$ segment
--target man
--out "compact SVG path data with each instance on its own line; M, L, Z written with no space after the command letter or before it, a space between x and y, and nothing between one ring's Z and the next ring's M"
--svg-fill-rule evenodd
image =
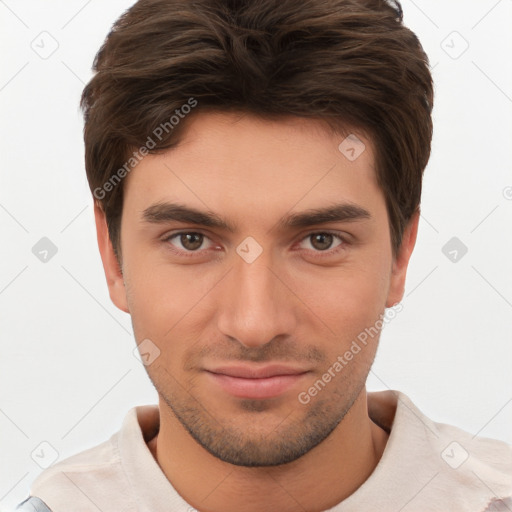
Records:
M382 327L401 307L408 264L416 241L423 172L430 156L433 90L427 58L415 35L402 24L401 7L381 0L284 1L280 0L140 0L118 20L95 59L95 75L83 92L87 176L94 199L98 242L112 302L131 316L136 341L149 376L159 394L159 406L140 406L129 411L120 431L105 443L53 465L34 481L30 497L17 510L60 511L291 511L459 511L512 510L512 446L429 420L404 393L393 391L367 393L365 383L375 356Z

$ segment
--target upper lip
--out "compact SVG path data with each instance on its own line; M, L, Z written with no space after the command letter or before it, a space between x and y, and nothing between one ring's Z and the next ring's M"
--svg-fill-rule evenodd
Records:
M282 375L296 375L308 372L308 370L301 368L292 367L284 365L274 364L256 367L254 366L224 366L206 370L212 373L221 374L233 377L258 379L259 378L267 378Z

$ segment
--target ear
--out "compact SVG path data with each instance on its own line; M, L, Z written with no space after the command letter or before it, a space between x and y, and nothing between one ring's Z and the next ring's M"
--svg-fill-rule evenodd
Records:
M108 231L106 219L104 212L97 202L95 202L94 209L98 245L100 253L111 300L120 310L129 313L126 295L126 291L121 268L115 255Z
M420 215L419 207L411 217L404 231L401 244L397 254L393 261L391 278L386 305L386 307L391 307L402 300L404 293L406 276L409 260L415 245Z

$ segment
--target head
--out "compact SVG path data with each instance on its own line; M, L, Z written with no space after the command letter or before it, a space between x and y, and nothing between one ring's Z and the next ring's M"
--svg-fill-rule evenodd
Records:
M292 1L274 0L232 2L228 0L140 0L117 21L94 61L95 75L83 91L87 177L95 200L98 239L112 301L131 316L137 344L148 339L160 355L146 367L164 405L202 446L219 458L240 465L275 465L298 459L327 437L345 416L364 387L380 335L372 336L338 373L333 366L365 329L375 328L386 309L402 300L408 262L416 239L423 172L431 153L433 88L427 58L416 36L402 24L400 5L377 0ZM234 396L210 380L212 371L227 365L281 363L304 371L296 383L278 395L264 398ZM306 403L297 398L331 369L332 381Z

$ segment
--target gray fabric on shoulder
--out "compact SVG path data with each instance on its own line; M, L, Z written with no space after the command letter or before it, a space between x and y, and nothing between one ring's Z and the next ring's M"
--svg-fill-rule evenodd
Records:
M47 506L40 498L34 497L30 497L26 499L26 500L19 504L15 510L21 512L52 512Z

